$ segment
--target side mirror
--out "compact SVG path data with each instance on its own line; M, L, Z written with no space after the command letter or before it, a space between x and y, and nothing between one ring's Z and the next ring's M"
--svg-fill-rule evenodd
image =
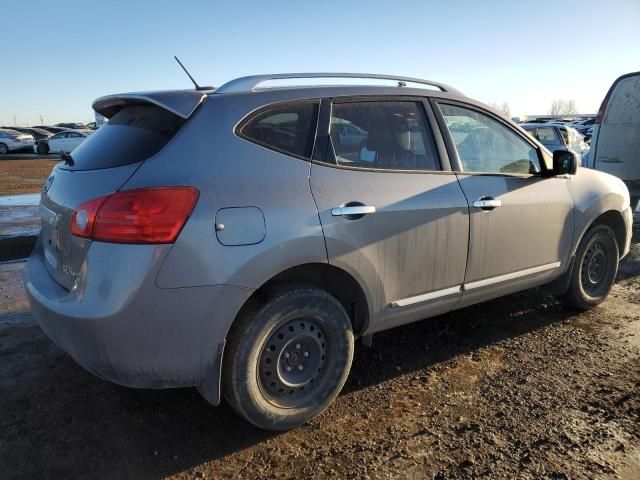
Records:
M553 152L553 174L556 175L567 175L565 174L573 175L576 173L577 167L577 160L575 155L571 151L561 150L557 150Z

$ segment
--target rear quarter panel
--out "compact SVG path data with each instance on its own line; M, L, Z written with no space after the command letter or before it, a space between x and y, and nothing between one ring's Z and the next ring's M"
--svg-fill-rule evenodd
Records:
M171 288L226 284L256 289L273 276L290 267L305 263L327 262L325 246L317 211L309 186L310 163L268 149L240 138L234 134L235 125L249 112L262 104L251 105L251 96L242 95L210 96L172 141L160 154L145 162L126 185L125 189L158 185L193 185L200 191L200 197L192 214L169 253L156 279L157 287ZM258 207L264 215L265 239L255 245L223 246L216 237L215 224L216 213L222 209L235 207ZM225 224L225 233L232 229L239 233L244 229L241 221L236 224Z

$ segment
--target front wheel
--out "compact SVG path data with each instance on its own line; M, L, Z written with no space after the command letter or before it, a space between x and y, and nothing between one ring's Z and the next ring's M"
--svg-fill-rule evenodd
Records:
M619 249L613 230L605 225L596 225L587 231L578 248L568 290L562 298L568 306L583 310L591 308L605 300L613 284L617 273L619 257Z
M49 148L47 144L45 143L39 143L37 146L37 153L40 154L48 154L49 152Z
M337 397L347 378L353 357L354 341L350 319L340 302L326 292L315 288L300 287L290 289L273 296L256 312L245 314L233 328L224 357L223 378L223 389L226 400L244 418L258 427L270 430L285 430L303 424L322 412Z
M9 149L7 145L4 143L0 143L0 154L4 154L8 153Z

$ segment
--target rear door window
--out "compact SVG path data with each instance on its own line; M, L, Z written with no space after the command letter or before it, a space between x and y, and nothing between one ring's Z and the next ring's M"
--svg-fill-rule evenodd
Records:
M117 167L140 162L156 154L169 142L182 126L186 120L155 105L132 105L124 108L114 115L110 120L73 150L72 156L74 161L73 166L65 165L64 168L74 170L92 170Z
M266 107L253 115L241 125L238 132L241 137L268 148L284 153L305 158L310 158L316 129L318 106L318 102L297 102Z
M440 170L440 165L434 141L424 115L421 102L403 101L366 101L368 102L337 103L332 106L330 133L331 146L335 161L338 165L359 168L370 168L390 170Z

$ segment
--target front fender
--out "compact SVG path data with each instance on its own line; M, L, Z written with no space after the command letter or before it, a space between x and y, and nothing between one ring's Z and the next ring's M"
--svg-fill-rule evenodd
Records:
M575 255L577 248L585 233L598 217L609 211L614 211L619 213L624 221L628 235L631 229L631 225L627 220L627 212L630 208L630 199L627 187L620 179L611 175L586 168L578 168L577 174L570 177L569 187L574 200L575 221L574 226L575 232L571 255Z

